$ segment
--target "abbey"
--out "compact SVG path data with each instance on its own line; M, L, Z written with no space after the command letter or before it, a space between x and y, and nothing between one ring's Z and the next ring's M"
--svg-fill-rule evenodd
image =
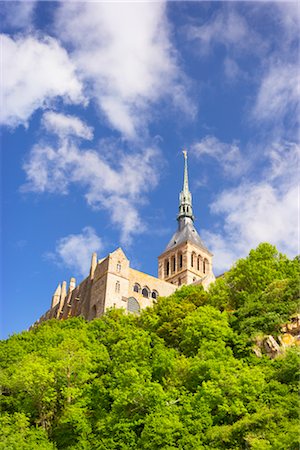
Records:
M89 275L77 286L75 278L71 278L69 285L64 281L57 288L52 298L51 307L40 319L37 323L52 318L63 319L73 316L82 316L88 320L102 316L107 309L114 307L125 309L129 312L137 313L142 309L151 305L160 296L167 296L171 294L182 285L200 284L207 288L209 284L215 280L212 268L212 254L206 247L199 235L194 225L194 218L192 204L192 196L189 190L188 177L187 154L184 150L184 176L183 187L179 197L179 212L177 217L178 227L162 254L158 258L158 278L152 276L136 270L130 267L130 262L121 248L114 251L104 258L98 260L96 253L92 255Z

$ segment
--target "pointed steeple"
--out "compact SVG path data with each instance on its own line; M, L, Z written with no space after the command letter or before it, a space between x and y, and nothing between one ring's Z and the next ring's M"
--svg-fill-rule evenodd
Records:
M181 219L188 218L194 221L194 219L192 207L192 196L190 190L189 192L188 174L187 155L187 151L183 149L184 161L184 173L183 188L179 196L179 212L177 218L177 219L180 223Z

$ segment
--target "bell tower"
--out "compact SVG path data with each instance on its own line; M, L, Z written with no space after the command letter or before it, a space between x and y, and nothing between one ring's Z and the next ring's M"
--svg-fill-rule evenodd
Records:
M194 220L192 204L192 195L189 189L188 174L187 151L183 150L184 160L184 171L183 188L179 195L179 211L177 216L178 226L177 230L172 237L164 251L158 258L158 277L177 286L192 284L202 284L206 288L215 278L212 269L212 253L207 249L194 226Z

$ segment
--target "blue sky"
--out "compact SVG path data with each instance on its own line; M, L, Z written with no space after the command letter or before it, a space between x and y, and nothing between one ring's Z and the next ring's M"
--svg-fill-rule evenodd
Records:
M157 257L164 249L177 224L178 195L182 185L183 166L182 149L188 148L190 180L197 229L214 256L215 274L220 273L262 241L271 242L291 257L297 255L297 197L299 66L298 53L299 5L295 2L161 2L144 3L44 2L1 2L2 44L2 106L1 110L2 196L2 293L1 297L2 338L27 328L49 308L52 294L59 282L74 276L80 281L88 272L91 253L96 250L100 258L121 245L135 268L156 275Z

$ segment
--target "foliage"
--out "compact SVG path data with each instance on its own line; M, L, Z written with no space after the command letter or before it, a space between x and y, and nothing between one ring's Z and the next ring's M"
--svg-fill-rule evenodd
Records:
M201 287L189 286L181 288L168 298L160 298L154 306L142 312L140 316L126 315L120 310L111 310L104 316L88 323L81 318L74 318L63 321L50 320L31 330L11 337L0 344L0 380L2 388L0 449L25 449L174 450L246 449L259 450L295 450L299 447L298 436L298 406L296 393L299 377L299 355L295 347L274 360L256 357L252 351L253 339L258 335L279 333L281 324L297 311L299 284L299 259L289 260L269 244L262 244L246 258L241 260L206 292Z

